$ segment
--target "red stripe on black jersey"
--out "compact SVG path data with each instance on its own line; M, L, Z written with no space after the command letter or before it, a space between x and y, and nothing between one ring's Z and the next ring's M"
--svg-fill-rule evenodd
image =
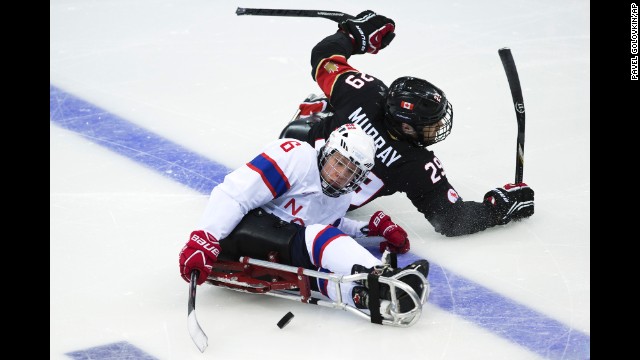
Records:
M339 55L333 55L320 61L315 71L315 79L322 90L327 97L331 97L334 85L339 75L349 72L359 72L347 63L346 57Z

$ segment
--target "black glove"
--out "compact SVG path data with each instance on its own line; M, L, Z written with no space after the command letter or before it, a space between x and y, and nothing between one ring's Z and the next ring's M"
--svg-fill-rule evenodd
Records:
M512 220L517 220L531 216L534 212L534 191L525 183L518 183L516 184L507 184L503 187L494 189L485 194L483 203L491 208L496 217L496 224L501 225L506 224Z
M371 53L375 54L380 50L386 47L392 40L395 36L394 32L395 28L395 22L388 18L377 14L370 10L366 10L357 15L356 17L339 23L339 28L347 33L351 39L354 48L352 53L357 54Z

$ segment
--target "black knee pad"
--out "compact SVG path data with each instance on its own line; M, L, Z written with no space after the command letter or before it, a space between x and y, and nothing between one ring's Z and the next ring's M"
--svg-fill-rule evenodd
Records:
M308 140L310 130L313 125L320 122L324 119L333 115L333 112L329 111L326 111L313 114L304 118L298 118L288 123L285 128L281 132L279 138L293 138L298 140L307 142Z
M291 264L291 243L296 234L302 227L296 224L286 222L274 215L268 213L262 209L258 208L253 210L248 213L228 236L220 241L221 251L221 259L237 261L240 256L247 256L253 258L264 260L268 260L269 253L274 251L278 253L280 263Z
M298 119L290 122L282 131L279 136L279 138L293 138L302 141L306 142L307 141L309 130L310 132L312 122L310 122L305 119Z

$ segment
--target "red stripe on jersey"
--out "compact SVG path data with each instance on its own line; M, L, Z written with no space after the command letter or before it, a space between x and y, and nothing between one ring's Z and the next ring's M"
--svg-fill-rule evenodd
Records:
M258 173L261 177L264 183L268 188L272 194L273 197L276 198L277 194L273 187L267 179L263 171L252 164L247 162L247 166L251 169Z
M330 243L336 239L347 235L335 227L329 225L319 232L318 232L313 241L312 248L312 262L318 267L324 267L322 261L325 249Z
M332 90L338 76L347 72L359 72L350 66L344 56L340 55L333 55L333 56L323 59L318 65L315 71L315 79L322 90L327 97L331 97Z
M325 248L333 241L338 238L345 236L347 236L344 234L341 234L334 236L327 240L325 244L321 247L319 257L319 261L318 266L323 266L323 261L322 261L324 253Z

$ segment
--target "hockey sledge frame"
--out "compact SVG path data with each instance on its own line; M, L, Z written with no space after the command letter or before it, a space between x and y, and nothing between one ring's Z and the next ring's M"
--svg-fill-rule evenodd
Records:
M246 257L240 257L238 261L224 260L220 259L213 264L213 269L206 282L212 285L227 288L235 291L262 294L325 307L343 310L375 323L400 327L410 327L419 320L422 311L422 307L428 299L430 288L428 280L421 273L414 269L407 269L400 272L391 277L382 277L364 273L349 275L342 275L331 273L326 273L277 263L277 254L271 253L268 261ZM359 309L349 304L341 297L341 288L343 284L369 279L370 284L373 276L373 280L390 287L391 300L369 300L383 304L380 314L373 314L367 309ZM324 299L313 295L310 284L310 278L323 279L334 283L336 292L334 301L328 298ZM401 289L409 296L414 305L411 310L404 312L399 312L399 301L396 295L396 289ZM423 284L419 295L412 287L398 279L407 275L415 275L419 277ZM375 292L371 291L370 296Z

